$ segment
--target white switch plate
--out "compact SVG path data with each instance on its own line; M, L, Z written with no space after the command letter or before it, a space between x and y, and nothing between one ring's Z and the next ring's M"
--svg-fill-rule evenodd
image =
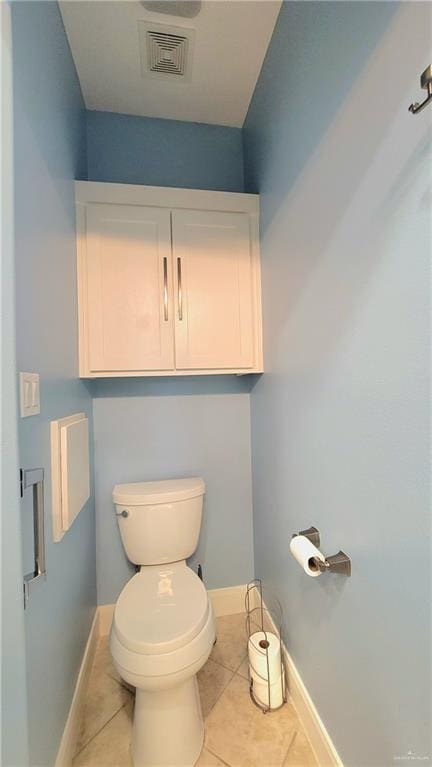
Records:
M35 373L20 372L20 401L21 417L25 417L40 414L40 397L39 374Z

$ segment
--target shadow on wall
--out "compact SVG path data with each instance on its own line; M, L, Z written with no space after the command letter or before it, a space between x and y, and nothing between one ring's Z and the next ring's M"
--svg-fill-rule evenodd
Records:
M261 230L263 257L263 286L265 311L267 282L271 281L272 325L287 329L291 339L300 338L296 325L301 306L301 349L295 349L297 365L307 368L311 359L316 370L318 358L327 361L332 348L343 342L341 337L349 314L354 313L372 271L377 268L378 240L382 240L384 220L388 229L395 225L395 197L400 198L428 160L430 120L416 121L408 111L407 106L418 85L418 69L415 64L408 70L405 60L395 57L394 40L409 33L414 18L401 10L392 21L383 37L293 187L289 186L276 209L273 188L269 199L266 193L265 180L261 194ZM330 298L318 316L311 310L307 321L304 304L313 306L314 284ZM281 251L280 232L282 228L287 234L284 243L287 259ZM343 264L339 263L339 251L344 248L349 256ZM365 236L365 221L376 225ZM338 260L337 272L330 267L333 258ZM273 368L268 356L265 361L266 371ZM273 345L265 337L264 348L269 350ZM367 115L367 131L360 130ZM354 302L353 285L358 294ZM305 330L310 342L305 344Z
M223 126L135 116L105 112L87 111L88 180L119 183L140 184L237 192L244 191L242 136L241 129Z
M326 374L339 364L339 356L346 353L345 335L351 336L355 329L357 312L364 311L364 297L380 267L380 261L393 241L409 255L410 243L404 225L411 212L423 217L425 226L412 232L422 238L417 245L427 245L427 220L432 199L431 177L428 169L431 149L430 129L432 113L418 121L407 110L416 90L421 63L414 61L409 69L405 59L395 56L394 39L415 38L418 22L413 14L402 8L395 16L299 177L276 208L273 193L266 200L266 188L261 192L263 265L265 377L253 383L256 411L262 387L268 396L278 396L279 411L286 399L302 390L312 403L318 392L326 386ZM295 442L300 425L308 421L310 413L289 406L289 434L284 419L272 418L268 410L260 416L259 432L261 444L272 444L272 475L286 476L286 450L290 451L291 468L301 473L301 447ZM322 621L328 625L341 593L348 582L321 578L316 585L320 595L315 604L314 621L317 631ZM325 453L327 436L316 433L313 453ZM300 606L310 584L303 578L295 587ZM398 382L414 375L407 360L406 368L398 371ZM396 380L380 381L390 398ZM342 476L339 488L331 488L337 505L337 492L347 488ZM380 356L379 344L375 350L371 338L372 356ZM317 522L308 518L298 520L303 525ZM359 366L370 364L370 360L358 359ZM410 310L409 306L401 306L401 316ZM367 115L367 131L360 130ZM373 375L373 370L363 370L362 375ZM288 509L291 499L289 494L284 500ZM317 507L324 500L316 498Z
M262 374L248 374L243 376L229 375L216 375L192 376L119 378L96 379L88 381L89 389L95 398L104 397L119 397L170 396L174 395L193 396L215 394L249 393Z
M243 129L245 162L245 186L247 192L261 193L265 201L264 228L268 227L282 202L313 157L316 150L347 99L351 98L353 87L390 24L398 7L397 3L375 2L372 19L369 7L365 3L347 2L338 4L336 14L332 3L310 2L304 5L287 1L282 4L280 14ZM378 106L379 101L367 98L365 117ZM332 172L325 181L330 185L335 178ZM350 142L346 149L356 150Z
M258 111L265 105L265 125L252 104L250 132L263 132L267 155L257 157L261 202L265 374L255 387L251 396L253 460L255 569L286 609L287 644L318 709L346 765L388 765L413 748L419 755L428 753L430 691L427 684L430 589L428 427L428 264L430 248L430 130L432 111L416 118L408 112L430 45L430 7L423 3L388 4L387 3L290 3L283 22L287 31L292 14L312 15L316 29L329 13L335 23L324 31L332 39L316 49L309 43L309 69L295 55L303 40L272 53L269 68L263 70L264 85L272 90L269 75L275 63L289 71L293 91L279 86L259 100ZM291 533L313 523L320 529L325 554L345 547L353 562L353 577L337 584L333 575L309 580L286 552ZM374 15L389 14L378 47L360 51L366 64L355 78L336 68L336 59L352 63L362 46L361 28L355 26L363 12L369 15L362 31L377 44ZM313 72L318 90L331 79L340 98L330 119L307 86ZM299 164L309 152L310 136L297 110L304 100L304 90L314 107L309 113L311 136L323 129L318 144L301 170ZM353 49L338 57L343 15ZM292 97L282 125L277 126L280 99Z

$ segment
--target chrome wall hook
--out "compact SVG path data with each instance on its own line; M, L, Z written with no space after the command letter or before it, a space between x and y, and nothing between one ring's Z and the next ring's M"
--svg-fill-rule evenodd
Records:
M409 110L412 114L416 114L423 110L432 100L432 65L429 65L424 71L421 76L420 81L421 88L427 90L427 96L423 102L419 103L417 102L413 103L409 106Z

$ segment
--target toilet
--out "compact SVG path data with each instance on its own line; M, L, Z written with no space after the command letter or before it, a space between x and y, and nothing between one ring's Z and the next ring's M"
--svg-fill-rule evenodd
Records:
M110 639L110 647L115 667L123 680L136 688L136 695L132 736L132 755L134 767L192 767L201 753L204 736L204 727L197 682L197 674L209 657L215 638L215 627L211 604L202 580L187 566L186 560L196 549L200 530L205 486L203 479L195 478L126 484L114 486L113 497L122 541L128 559L140 568L123 589L116 603Z

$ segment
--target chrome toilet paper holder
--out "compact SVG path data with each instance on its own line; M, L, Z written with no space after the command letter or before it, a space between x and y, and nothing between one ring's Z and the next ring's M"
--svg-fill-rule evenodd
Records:
M320 534L317 528L312 526L304 530L299 531L299 533L293 534L293 538L299 535L307 538L312 544L318 548L320 547Z
M330 572L340 574L350 578L351 574L351 559L341 549L337 554L325 557L324 562L315 557L312 558L315 566L318 569L322 572ZM300 535L306 537L312 544L318 548L320 547L320 534L317 528L312 526L304 530L300 531L292 536Z

